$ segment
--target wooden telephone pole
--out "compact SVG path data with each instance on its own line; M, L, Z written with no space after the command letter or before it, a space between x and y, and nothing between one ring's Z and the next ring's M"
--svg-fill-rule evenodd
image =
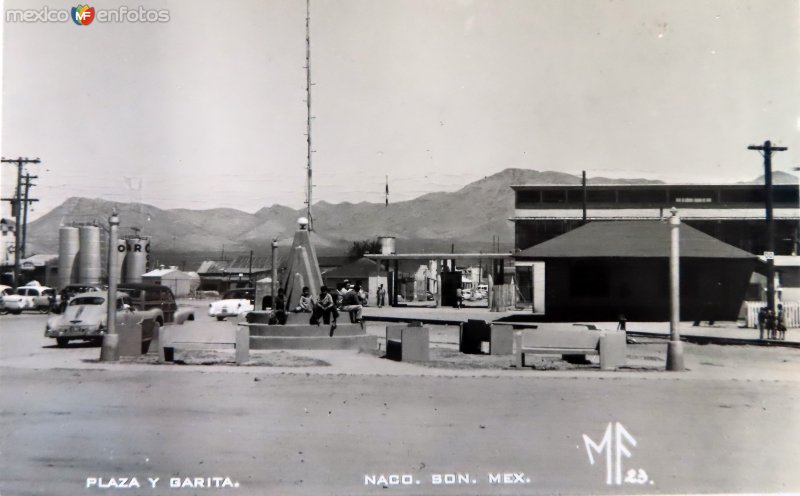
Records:
M15 239L13 284L15 288L19 286L19 282L21 257L24 251L24 241L20 238L26 227L21 225L21 217L24 217L27 222L27 207L29 202L39 201L35 199L28 199L28 189L30 185L28 180L23 186L23 167L27 164L39 164L41 159L31 159L20 157L16 159L8 159L4 158L0 159L0 163L16 164L17 168L17 186L14 198L3 198L2 200L12 202L12 211L15 218ZM25 199L22 198L22 189L25 185ZM24 214L22 211L24 201Z
M767 140L761 145L754 145L748 146L748 150L755 150L761 152L764 159L764 169L766 216L766 250L764 254L767 262L767 308L775 313L775 293L774 278L775 274L774 261L774 236L772 170L771 156L773 152L786 151L788 147L777 147L772 145L771 141Z

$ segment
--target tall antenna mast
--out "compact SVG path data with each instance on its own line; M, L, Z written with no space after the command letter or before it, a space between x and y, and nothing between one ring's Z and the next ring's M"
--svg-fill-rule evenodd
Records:
M308 231L313 231L313 219L311 210L312 206L312 151L311 124L312 120L311 111L311 84L310 51L310 0L306 0L306 67L307 84L306 88L307 96L306 100L307 106L307 194L306 202L307 206Z

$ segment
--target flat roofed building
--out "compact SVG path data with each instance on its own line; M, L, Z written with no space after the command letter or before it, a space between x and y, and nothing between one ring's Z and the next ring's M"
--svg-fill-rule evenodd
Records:
M585 187L586 221L639 220L654 220L666 217L672 207L677 207L683 222L715 238L754 254L762 254L766 249L765 228L765 187L757 184L701 185L648 184L644 185L594 185ZM511 219L515 224L515 249L522 250L549 240L583 225L584 189L579 185L573 186L515 185L515 211ZM800 222L800 198L797 184L775 184L773 188L773 216L775 220L775 254L789 255L797 252Z

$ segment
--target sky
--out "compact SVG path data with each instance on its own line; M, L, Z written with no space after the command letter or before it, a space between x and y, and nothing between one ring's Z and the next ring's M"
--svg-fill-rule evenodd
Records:
M769 140L790 150L774 155L774 169L788 171L800 165L800 4L795 0L542 0L311 0L313 202L383 202L386 176L390 184L390 201L404 201L432 191L453 191L473 181L511 167L610 177L638 177L677 182L732 182L752 179L763 173L762 158L746 146ZM145 0L129 3L112 0L95 6L98 10L122 7L168 10L168 23L28 23L3 21L1 150L3 157L40 157L43 163L28 168L37 177L31 196L39 199L30 218L36 218L73 196L144 202L164 208L234 208L250 212L277 203L301 209L306 195L305 0L225 1ZM5 0L3 9L68 9L76 5L58 1ZM2 197L14 195L15 167L4 165L1 178Z

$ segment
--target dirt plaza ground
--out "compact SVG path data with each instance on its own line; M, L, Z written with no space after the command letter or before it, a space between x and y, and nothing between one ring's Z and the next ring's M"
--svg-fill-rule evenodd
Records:
M423 365L385 360L380 350L370 354L350 351L253 351L250 365L219 365L219 357L187 357L186 365L155 365L138 360L98 363L99 348L77 344L61 350L42 337L44 315L3 316L0 344L0 494L207 494L231 492L237 494L604 494L629 493L800 492L800 479L793 465L800 456L798 416L798 350L789 348L685 344L687 372L663 372L665 341L639 337L628 348L628 367L616 372L602 372L594 364L568 365L554 357L536 357L536 369L514 370L510 357L466 356L458 354L452 326L435 326L431 333L433 362ZM600 446L607 431L631 455L612 459L588 449L586 438ZM142 488L99 488L96 480L121 482L135 478ZM382 325L370 322L368 332L381 336ZM223 484L226 478L239 487L204 487ZM207 325L234 325L210 320ZM147 479L159 479L153 489ZM621 447L614 440L607 449Z

